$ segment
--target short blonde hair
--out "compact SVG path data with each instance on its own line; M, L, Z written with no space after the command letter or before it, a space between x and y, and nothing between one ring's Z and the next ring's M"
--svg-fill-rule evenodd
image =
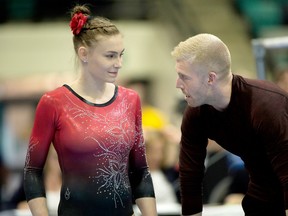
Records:
M210 71L226 73L230 72L231 68L231 58L230 53L228 48L219 38L212 34L202 33L189 38L186 40L179 43L170 54L178 61L188 61L194 64L206 67Z

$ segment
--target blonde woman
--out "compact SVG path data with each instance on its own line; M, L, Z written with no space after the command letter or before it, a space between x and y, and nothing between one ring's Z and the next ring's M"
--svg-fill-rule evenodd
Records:
M143 216L157 216L153 185L146 161L145 147L143 140L141 117L141 106L138 94L134 91L114 84L122 65L122 58L124 51L123 38L116 26L109 20L104 17L92 17L89 8L84 5L79 5L74 7L71 13L71 20L70 25L73 35L74 48L80 65L79 77L72 83L64 85L43 95L38 105L28 150L24 172L24 183L27 200L33 216L48 216L48 211L45 196L42 173L50 143L52 142L57 152L63 181L58 212L58 216L93 216L98 215L105 216L129 216L133 215L133 200L137 204Z

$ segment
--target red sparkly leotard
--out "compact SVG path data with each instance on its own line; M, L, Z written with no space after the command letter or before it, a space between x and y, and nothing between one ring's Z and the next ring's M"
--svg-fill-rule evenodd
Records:
M35 121L30 140L24 171L24 184L27 200L45 196L42 174L50 144L53 143L58 155L63 181L58 211L59 215L75 216L106 215L133 215L133 199L144 197L154 197L153 185L147 165L142 131L141 112L141 106L139 96L133 91L116 85L114 97L108 102L104 104L95 104L87 101L71 89L67 84L42 96L36 110Z

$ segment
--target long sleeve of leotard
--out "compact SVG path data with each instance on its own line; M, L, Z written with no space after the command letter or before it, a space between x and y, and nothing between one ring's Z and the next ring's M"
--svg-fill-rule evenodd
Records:
M49 149L50 144L52 140L54 134L55 128L53 120L55 119L55 113L53 101L49 96L45 95L41 98L36 110L34 124L31 137L30 138L24 169L24 188L27 200L29 200L38 197L45 197L45 191L43 177L43 169Z
M131 184L133 194L133 198L134 200L138 198L147 197L155 197L152 181L150 173L148 169L143 135L142 128L142 116L140 107L140 101L138 98L137 104L135 129L135 133L136 137L134 146L131 151L130 156L130 161L129 176Z

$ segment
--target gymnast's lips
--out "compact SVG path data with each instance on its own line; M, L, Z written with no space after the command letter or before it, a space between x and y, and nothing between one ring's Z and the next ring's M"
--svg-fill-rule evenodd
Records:
M118 71L114 71L116 72L109 72L107 73L113 76L117 76L118 75Z

